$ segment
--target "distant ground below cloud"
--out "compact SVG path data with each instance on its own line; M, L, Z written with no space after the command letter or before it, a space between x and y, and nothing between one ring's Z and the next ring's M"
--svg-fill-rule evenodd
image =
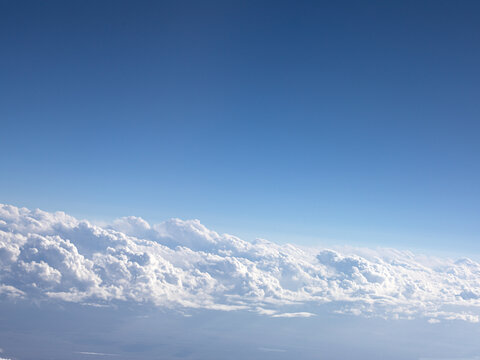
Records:
M336 314L326 305L316 308L316 316L291 318L263 316L246 310L222 311L203 309L191 309L187 311L160 308L148 305L134 306L125 302L110 307L96 307L65 302L33 304L25 301L1 302L0 311L0 358L16 360L80 360L99 359L132 360L205 360L242 360L246 359L263 360L346 360L478 360L480 331L478 324L464 321L454 321L431 324L423 320L393 320Z

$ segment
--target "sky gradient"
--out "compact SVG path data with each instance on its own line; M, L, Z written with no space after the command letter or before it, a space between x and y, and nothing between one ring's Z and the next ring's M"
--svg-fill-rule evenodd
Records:
M77 217L107 222L118 216L135 215L156 223L172 217L200 220L211 228L251 239L258 237L314 245L327 241L480 254L479 152L480 36L480 3L476 1L372 1L298 2L268 1L257 2L193 1L138 2L112 1L0 1L0 202L52 211L62 210Z

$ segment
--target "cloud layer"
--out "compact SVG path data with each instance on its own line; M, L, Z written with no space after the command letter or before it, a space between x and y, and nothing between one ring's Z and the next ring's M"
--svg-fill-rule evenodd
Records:
M10 302L20 298L30 300L51 301L55 300L102 305L118 302L146 303L169 308L204 308L224 310L244 309L275 317L311 317L324 303L336 313L393 318L410 318L423 317L434 323L447 318L478 322L480 311L480 264L466 258L455 260L429 258L404 251L391 250L371 251L361 250L344 253L328 249L306 249L288 245L278 245L265 240L258 240L252 243L227 234L220 234L208 229L197 220L186 221L174 219L153 226L141 218L128 217L117 220L110 225L102 227L78 220L61 212L52 213L0 204L0 298Z

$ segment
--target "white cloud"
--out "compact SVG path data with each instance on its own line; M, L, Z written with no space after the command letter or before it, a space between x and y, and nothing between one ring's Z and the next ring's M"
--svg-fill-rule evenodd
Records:
M115 301L138 303L151 303L161 307L180 308L205 308L223 310L248 309L264 315L280 317L311 316L311 310L328 302L333 312L344 314L410 319L423 316L432 323L445 319L478 322L480 313L480 264L469 259L449 260L416 255L408 251L356 249L337 251L327 249L315 250L286 245L281 246L265 240L258 240L251 243L230 235L217 233L208 229L197 220L186 221L174 219L152 226L141 218L131 217L123 218L103 227L80 221L61 212L51 213L0 204L0 298L12 299L17 298L66 301L102 305ZM295 311L284 311L288 305L295 305Z
M315 316L315 314L307 312L293 312L291 313L281 313L272 315L272 317L283 318L293 318L300 317L305 318Z
M77 352L75 353L85 355L100 356L118 356L118 354L103 353L93 352L88 352L85 351L81 352Z

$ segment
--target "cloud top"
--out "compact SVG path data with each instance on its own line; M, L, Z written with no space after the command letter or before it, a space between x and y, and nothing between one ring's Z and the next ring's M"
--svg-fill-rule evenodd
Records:
M0 204L0 298L10 302L20 298L48 301L64 301L102 305L118 301L139 304L147 303L169 308L204 308L224 310L244 309L275 317L310 317L324 304L328 303L335 313L392 318L407 318L424 317L433 323L447 318L478 322L480 305L480 264L469 259L427 261L425 257L405 251L363 251L343 253L329 249L316 250L299 248L292 245L280 245L264 240L248 242L228 234L220 234L208 229L197 220L172 219L153 226L141 218L129 217L116 220L111 225L102 227L78 220L62 212L52 213ZM294 311L284 310L289 307L295 307Z

